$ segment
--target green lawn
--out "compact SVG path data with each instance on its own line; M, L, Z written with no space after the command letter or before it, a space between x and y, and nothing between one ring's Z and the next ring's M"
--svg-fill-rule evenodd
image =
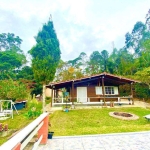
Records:
M150 122L149 122L144 118L142 117L145 115L150 114L150 109L138 108L133 108L129 107L131 108L102 108L82 109L72 110L67 113L62 111L57 111L50 115L50 119L51 125L50 130L55 132L53 136L59 136L78 135L97 134L114 133L125 132L146 131L150 130ZM109 116L109 111L119 111L132 113L139 116L139 120L129 120L131 121L120 120L116 118Z
M55 132L54 136L76 135L97 134L111 133L124 132L145 131L146 131L150 130L150 122L149 122L144 118L142 117L145 115L150 114L150 109L138 108L94 108L90 109L80 109L72 110L67 113L67 112L60 111L56 111L52 114L50 114L50 119L51 125L50 130ZM9 129L13 129L18 130L24 127L28 124L34 120L35 119L27 119L24 114L29 110L27 109L22 109L24 110L20 111L18 116L14 110L14 119L8 119L4 121L0 121L0 122L7 123ZM111 111L120 111L132 113L139 116L139 120L126 121L117 119L110 116L109 115L110 110ZM6 141L7 141L10 136L9 134L7 137L0 137L0 145Z
M26 126L31 122L34 120L35 120L36 117L32 118L29 119L25 114L30 110L31 110L29 106L27 105L28 107L18 111L19 113L19 115L17 114L15 110L14 111L13 115L14 114L13 120L12 118L10 118L6 120L0 120L0 123L7 124L8 124L8 129L12 131L12 133L16 133L14 132L18 131ZM4 137L1 137L0 135L0 145L7 141L11 136L11 134L8 135ZM36 109L38 111L42 109L42 102L40 102L36 104ZM32 105L35 106L32 102L31 105L32 107Z
M14 130L11 132L15 132L21 129L27 125L35 119L27 119L24 114L26 114L24 113L28 110L25 109L21 111L17 111L19 112L19 116L14 110L14 119L10 118L6 120L0 120L0 123L8 124L8 129L10 130ZM11 134L7 135L9 136L4 137L0 137L0 145L4 143L5 142L10 138Z

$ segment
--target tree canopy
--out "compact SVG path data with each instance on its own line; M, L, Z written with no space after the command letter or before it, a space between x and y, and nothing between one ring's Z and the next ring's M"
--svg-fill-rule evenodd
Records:
M29 52L32 56L32 65L34 76L36 80L45 84L53 80L55 75L56 69L58 65L60 58L60 54L61 54L59 46L59 41L58 41L56 33L54 29L53 23L50 19L46 24L43 25L42 30L40 30L35 38L36 40L36 44Z

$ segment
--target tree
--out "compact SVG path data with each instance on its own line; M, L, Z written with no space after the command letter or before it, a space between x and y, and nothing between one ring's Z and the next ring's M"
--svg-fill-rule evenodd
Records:
M125 36L126 40L125 41L126 47L129 51L133 52L131 51L134 51L136 56L140 56L140 52L142 51L141 46L141 42L145 37L143 36L146 28L144 24L145 23L139 22L137 22L134 26L131 34L128 32Z
M22 66L22 65L26 63L26 58L23 52L20 48L20 47L22 40L18 37L20 36L16 36L12 33L7 33L9 34L3 33L1 34L0 35L0 79L8 79L10 76L12 79L16 78L16 74L17 70L19 70Z
M93 51L93 52L90 56L90 61L89 59L88 65L86 69L86 73L90 75L96 74L101 72L101 65L102 57L100 53L98 52L100 51Z
M43 25L42 30L40 30L35 38L36 42L36 44L29 52L32 56L33 57L32 61L32 65L34 76L36 80L37 81L43 84L43 110L44 112L45 102L45 85L47 84L54 79L56 70L57 67L60 59L60 54L61 54L59 46L59 41L58 41L56 33L54 29L53 23L50 19L48 22Z
M108 71L113 74L116 73L117 73L118 69L118 65L120 65L116 63L116 61L118 57L118 50L115 48L114 48L112 53L111 54L108 59Z
M34 77L32 69L30 66L26 66L24 67L20 70L18 70L17 77L17 79L21 79L34 80Z
M1 34L0 35L0 51L5 50L10 50L15 49L17 51L21 51L20 46L22 42L22 38L21 40L19 36L15 36L15 34L13 33L9 33L5 34L7 33L3 33Z
M108 59L109 55L107 50L103 50L101 53L102 61L102 71L107 71L107 67Z
M14 81L11 79L7 79L9 80L0 80L0 99L4 99L8 100L10 99L14 101L17 100L23 100L27 99L27 98L29 95L29 90L26 85L26 84L23 83L19 81Z

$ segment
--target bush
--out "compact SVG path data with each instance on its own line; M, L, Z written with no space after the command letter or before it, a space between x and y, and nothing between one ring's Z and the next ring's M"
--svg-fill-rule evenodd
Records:
M25 116L29 119L35 118L39 116L42 112L42 102L37 101L35 98L35 95L34 97L29 99L28 102L27 107L28 111L29 112L25 113Z
M147 100L148 99L150 98L150 90L148 86L149 85L143 84L145 83L141 84L142 83L138 84L140 83L136 83L135 86L136 97L139 98L143 99L143 98Z
M11 79L7 80L1 80L0 83L0 99L9 100L9 99L14 101L17 100L25 100L27 98L29 91L26 86L26 85L18 81L14 81Z

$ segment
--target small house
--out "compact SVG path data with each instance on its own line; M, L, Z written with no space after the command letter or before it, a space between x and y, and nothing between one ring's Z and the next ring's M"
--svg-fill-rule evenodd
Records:
M52 83L46 86L46 87L51 89L52 90L51 94L52 100L53 105L59 103L61 104L66 102L66 100L73 103L74 102L86 104L89 103L108 102L112 101L117 102L119 102L121 98L124 98L133 100L133 96L132 85L133 83L137 82L137 81L119 76L118 76L104 72L104 73L99 74L91 76L73 80L59 82L55 83ZM131 88L131 92L129 96L127 97L120 97L119 90L119 86L125 84L129 84ZM64 94L59 95L60 89Z

